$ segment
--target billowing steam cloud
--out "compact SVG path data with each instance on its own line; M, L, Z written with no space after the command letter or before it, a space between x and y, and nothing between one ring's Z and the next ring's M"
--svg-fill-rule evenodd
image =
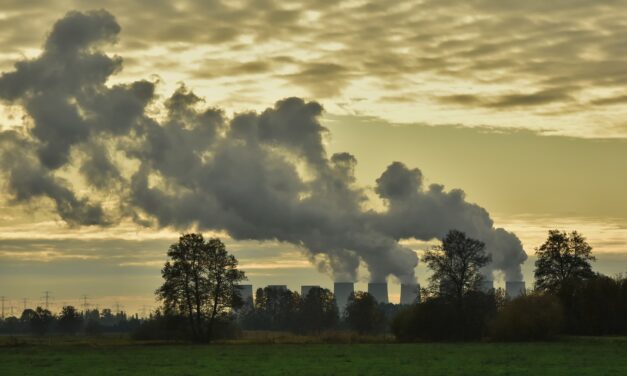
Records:
M158 118L147 115L147 108L156 101L154 84L145 80L123 85L107 86L106 81L123 67L121 58L108 56L99 48L114 41L120 29L113 16L104 10L84 13L71 12L55 24L39 57L16 63L14 71L0 75L0 99L23 107L30 119L21 129L0 133L0 166L7 190L17 203L39 198L51 198L60 217L70 225L108 225L127 217L143 225L224 230L236 239L277 240L296 244L306 249L311 260L338 280L354 281L361 261L367 265L373 281L381 281L391 274L404 282L412 282L418 260L415 252L399 244L399 240L410 238L428 240L441 237L451 228L459 229L486 242L494 260L493 267L504 271L510 279L520 279L520 264L526 256L516 236L501 229L495 229L488 213L477 205L467 203L461 190L446 191L439 184L424 188L421 173L398 162L392 163L377 181L376 192L387 204L384 212L363 209L367 194L354 181L355 157L345 152L328 156L322 141L327 130L318 121L323 108L317 103L295 98L284 99L261 113L243 113L229 119L217 108L200 108L202 100L182 85L164 104L166 112ZM59 177L72 171L82 177L83 184L99 195L79 196L76 180ZM117 205L103 205L96 197L118 197Z

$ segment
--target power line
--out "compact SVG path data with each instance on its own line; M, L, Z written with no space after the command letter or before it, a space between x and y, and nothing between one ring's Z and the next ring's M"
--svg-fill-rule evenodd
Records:
M81 298L82 302L83 314L87 313L89 307L88 300L88 296L86 295L82 295Z
M51 297L51 292L49 291L44 291L44 296L42 297L44 300L44 307L46 310L50 310L49 309Z

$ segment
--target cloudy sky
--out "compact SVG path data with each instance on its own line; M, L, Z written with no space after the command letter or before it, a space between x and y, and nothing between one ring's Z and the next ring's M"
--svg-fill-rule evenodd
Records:
M202 1L99 1L99 11L89 1L0 0L0 191L0 293L21 309L23 297L36 305L44 291L51 290L57 304L76 304L83 293L102 306L118 302L131 310L155 305L153 296L167 247L181 232L194 229L222 237L236 255L254 285L286 284L295 289L301 284L331 285L334 280L356 279L363 286L370 279L389 278L392 301L398 294L398 281L416 278L423 283L427 273L420 264L414 271L415 257L447 228L458 227L484 240L496 255L495 278L515 277L519 263L524 277L531 285L534 248L540 245L549 228L578 229L588 238L599 258L595 269L608 274L627 272L627 47L626 1L442 1Z

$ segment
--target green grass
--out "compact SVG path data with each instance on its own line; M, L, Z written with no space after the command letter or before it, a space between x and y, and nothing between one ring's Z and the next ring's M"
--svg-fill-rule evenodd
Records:
M49 344L45 339L36 344L30 343L18 346L0 346L0 376L21 375L151 375L332 375L482 375L627 375L627 338L573 339L551 343L517 343L511 344L489 343L435 343L405 344L383 343L361 344L256 344L226 343L203 346L180 344L147 343L139 344L121 338L106 338L97 340L52 340Z

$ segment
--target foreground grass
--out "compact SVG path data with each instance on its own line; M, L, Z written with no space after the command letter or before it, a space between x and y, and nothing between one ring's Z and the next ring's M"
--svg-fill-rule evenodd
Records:
M552 343L518 343L512 344L478 343L469 344L447 343L394 344L390 343L364 344L242 344L225 343L208 346L154 343L136 344L127 340L113 338L97 340L58 340L14 347L0 347L0 375L152 375L343 375L483 375L627 375L627 338L573 339Z

